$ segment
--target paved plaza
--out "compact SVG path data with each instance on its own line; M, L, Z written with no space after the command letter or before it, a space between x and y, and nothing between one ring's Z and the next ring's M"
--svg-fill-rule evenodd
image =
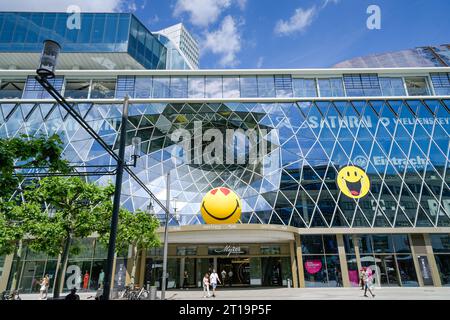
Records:
M203 293L201 289L179 290L170 290L165 293L168 300L204 300L206 301L214 299L219 300L450 300L450 287L434 288L435 287L421 288L375 288L376 298L363 296L363 291L357 288L310 288L306 289L286 288L275 288L229 289L227 288L218 290L215 298L203 298ZM79 293L81 300L94 300L95 292ZM22 300L39 300L39 294L21 294ZM158 291L158 299L160 296L160 291Z

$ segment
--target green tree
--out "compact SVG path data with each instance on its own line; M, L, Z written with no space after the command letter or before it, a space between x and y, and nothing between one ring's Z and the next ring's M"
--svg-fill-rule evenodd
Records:
M26 232L27 219L21 215L21 211L17 209L17 205L20 205L21 199L15 193L19 188L19 186L22 181L22 177L16 173L16 166L25 167L48 167L50 172L57 172L66 173L70 171L67 161L62 159L63 144L61 138L55 134L49 137L42 136L36 137L31 137L24 135L13 138L0 138L0 255L10 254L16 251ZM20 260L20 249L17 253L17 259ZM15 195L17 199L13 197Z
M126 250L131 246L133 251L132 271L130 276L132 285L134 285L138 258L141 251L160 246L160 241L156 231L159 226L159 220L145 211L138 210L133 213L123 208L121 208L119 212L119 221L116 240L116 253ZM99 240L106 244L109 242L109 232L110 228L109 224L109 220L103 219L106 222L103 227L102 235Z
M25 202L21 206L21 215L29 220L26 230L29 235L28 245L32 250L43 252L54 256L61 255L60 261L54 283L54 298L59 297L64 268L67 262L72 238L84 238L102 230L103 219L110 215L111 199L114 192L114 186L110 185L103 187L85 181L77 177L66 178L60 177L47 177L26 188L24 195Z
M14 175L16 165L20 163L20 167L48 167L50 172L56 172L67 173L71 170L68 165L68 161L62 159L63 144L59 135L55 134L49 137L42 136L38 137L31 137L24 135L13 138L0 138L0 200L7 201L16 190L21 180L20 175Z

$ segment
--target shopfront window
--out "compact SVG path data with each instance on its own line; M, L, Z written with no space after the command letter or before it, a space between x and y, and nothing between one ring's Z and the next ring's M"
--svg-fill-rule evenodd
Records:
M337 254L337 244L335 235L327 235L323 236L319 235L301 236L304 269L305 271L305 283L307 287L335 287L342 286L342 277L339 258Z
M436 261L437 267L440 275L442 286L450 286L450 234L436 234L434 235L430 235L433 250Z
M372 272L375 285L380 286L418 286L417 277L412 258L408 237L407 235L387 235L381 234L379 235L358 235L359 241L360 259L362 267L369 268Z

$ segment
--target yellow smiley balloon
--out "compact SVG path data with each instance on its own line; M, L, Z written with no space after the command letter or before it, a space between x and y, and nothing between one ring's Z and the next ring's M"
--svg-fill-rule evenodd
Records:
M355 199L361 198L365 196L368 192L370 188L370 181L368 175L361 168L354 166L344 166L339 172L337 178L337 183L339 188L347 197Z
M203 218L207 224L234 224L240 219L241 213L241 203L239 197L231 190L224 187L216 188L210 191L205 195L201 204L201 213Z

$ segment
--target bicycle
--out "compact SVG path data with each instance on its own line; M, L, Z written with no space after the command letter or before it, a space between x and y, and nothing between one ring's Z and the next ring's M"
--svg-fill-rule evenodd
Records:
M4 291L1 293L0 300L22 300L20 296L19 289L11 291Z

